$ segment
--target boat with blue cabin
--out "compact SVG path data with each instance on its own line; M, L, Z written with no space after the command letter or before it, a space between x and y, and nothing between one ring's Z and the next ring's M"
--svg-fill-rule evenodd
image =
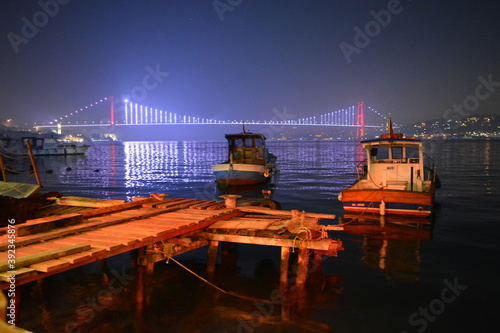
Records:
M392 120L388 120L389 132L376 139L360 141L366 153L366 157L360 173L358 164L358 179L350 186L340 192L339 199L347 213L361 213L368 212L383 215L406 215L426 217L431 214L434 203L435 189L441 187L432 159L424 154L422 141L415 138L406 138L403 134L393 133Z
M243 131L242 133L236 134L226 134L225 137L228 142L228 158L225 162L211 166L213 172L217 183L229 185L246 185L257 184L269 181L274 173L278 171L276 164L277 157L269 152L266 147L266 139L264 135Z

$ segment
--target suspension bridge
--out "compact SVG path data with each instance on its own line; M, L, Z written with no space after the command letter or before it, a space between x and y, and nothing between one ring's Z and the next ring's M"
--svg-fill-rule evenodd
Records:
M42 124L35 124L35 128L86 127L164 125L230 125L299 126L349 127L356 128L356 135L359 139L365 135L365 128L382 128L388 117L361 102L345 108L320 114L316 116L303 117L287 114L286 111L273 110L274 115L272 119L268 120L234 119L215 119L182 114L163 110L125 100L121 100L114 97L107 97ZM109 116L99 121L93 120L82 120L82 114L89 114L89 110L109 102ZM372 116L372 125L366 121L367 114Z

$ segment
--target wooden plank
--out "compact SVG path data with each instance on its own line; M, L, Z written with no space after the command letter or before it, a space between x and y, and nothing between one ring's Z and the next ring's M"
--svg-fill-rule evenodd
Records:
M331 244L332 240L329 239L313 240L286 239L261 237L220 234L215 234L204 232L197 235L205 239L218 241L239 243L259 245L275 246L299 248L305 248L319 250L331 250L332 248ZM333 248L341 249L341 247L334 244ZM336 243L340 241L332 241Z
M157 206L157 208L171 208L175 207L180 208L186 208L193 204L198 203L199 203L199 200L197 199L183 199L183 200L171 203L162 204Z
M177 201L186 200L182 198L173 198L171 199L165 199L161 201L157 201L143 204L142 206L148 208L156 208L158 205L166 203L179 202Z
M57 201L59 205L75 206L80 207L98 208L105 207L113 206L121 204L125 202L124 200L99 199L82 197L72 196L68 196L66 197L62 197Z
M111 240L125 244L128 246L133 244L139 241L137 238L138 237L130 236L127 237L123 235L117 235L116 233L104 230L97 230L92 232L92 235L94 235L103 239Z
M66 256L60 257L59 260L67 262L71 264L78 264L86 261L97 253L102 253L107 251L104 249L93 249L91 248L90 250Z
M80 212L83 217L88 219L89 218L105 214L108 214L120 211L142 206L144 204L157 201L156 199L152 198L146 198L142 200L128 202L112 206L93 209Z
M128 223L117 226L114 226L108 227L101 229L100 230L108 232L119 233L124 233L133 235L137 235L137 237L143 236L147 236L151 234L148 230L132 227Z
M91 246L89 250L69 255L64 256L57 259L63 260L63 259L71 262L71 260L67 260L67 259L71 259L72 256L75 256L75 258L80 257L78 256L87 257L89 256L94 257L108 252L107 251L107 250L103 248L96 248ZM56 244L60 244L62 246L60 247L67 246L74 243L75 242L65 240L64 239L51 241L52 242ZM76 261L80 262L80 259Z
M30 268L34 269L41 272L48 272L70 266L70 263L62 260L56 259L46 261L30 265Z
M80 234L82 235L73 236L63 239L70 241L74 243L76 242L81 243L86 243L93 247L98 248L104 248L108 251L113 251L121 248L127 245L119 242L115 242L111 240L105 240L97 238L91 234Z
M148 214L155 213L159 211L159 209L155 208L142 208L141 206L141 208L129 210L122 211L114 213L112 216L119 217L140 218L142 218L142 216L148 216Z
M16 257L16 268L21 267L27 266L41 262L47 260L58 258L62 256L75 253L84 251L90 249L90 246L87 244L78 244L61 248L57 250L52 250L40 252L40 253L22 257ZM5 271L9 269L8 261L0 262L0 271Z
M11 271L4 272L0 273L0 280L3 281L7 282L9 281L9 277L14 276L15 276L16 280L19 278L21 278L32 275L37 274L36 270L31 268L27 268L23 267L11 272Z
M18 237L25 236L48 231L58 228L80 224L83 220L83 217L77 213L67 214L55 216L46 217L32 220L28 220L26 223L20 224L16 227L16 236Z
M292 211L280 210L273 210L269 208L265 207L249 206L240 206L235 209L237 209L243 212L257 213L277 215L281 215L292 216L293 212ZM322 219L335 219L337 215L331 214L313 213L309 213L305 212L305 217L310 217Z
M167 224L163 223L158 223L150 222L146 220L142 220L136 223L131 223L127 226L136 227L142 230L161 231L171 229L171 226L175 225L175 223L176 222ZM182 223L186 225L188 224L186 223Z
M234 229L240 229L259 230L263 230L267 228L272 222L272 221L263 222L253 221L241 221L241 223Z
M224 202L218 202L220 203L216 203L210 206L206 207L207 210L217 210L226 208L226 207Z
M39 242L83 232L116 224L120 224L128 221L131 219L128 217L124 217L120 218L103 221L96 220L88 223L84 223L80 225L69 227L55 231L51 232L47 232L39 235L28 236L24 237L19 237L16 241L16 246L19 247ZM169 211L169 209L158 209L154 211L142 217L142 218L146 218L165 213ZM4 251L8 249L8 242L0 243L0 251Z
M214 201L204 201L204 202L192 205L193 206L189 206L189 209L192 209L201 210L213 205L214 204L218 202Z
M210 226L210 229L233 229L237 227L241 222L240 220L229 220L227 221L220 221L215 223Z

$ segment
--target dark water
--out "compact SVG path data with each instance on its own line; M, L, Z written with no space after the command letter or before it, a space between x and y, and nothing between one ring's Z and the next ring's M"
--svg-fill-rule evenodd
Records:
M499 293L500 167L500 140L465 141L435 141L426 143L427 150L434 158L443 186L437 193L437 213L422 228L399 225L387 220L385 229L376 228L380 221L371 221L371 228L364 225L350 225L345 232L331 232L330 236L343 240L345 250L336 257L325 257L310 268L308 285L305 291L292 290L287 296L290 306L258 303L222 294L173 263L156 263L153 280L146 286L151 301L140 316L135 310L135 288L139 279L128 254L108 260L108 268L96 263L47 279L40 285L26 285L22 290L19 326L39 332L498 332ZM84 157L44 157L39 160L45 191L58 191L66 195L121 199L164 192L173 197L212 199L218 197L209 165L225 159L225 142L132 142L95 144ZM337 195L356 178L355 164L363 158L359 144L354 142L303 142L275 141L269 143L270 151L277 155L281 172L268 187L274 190L273 199L281 203L283 209L294 209L343 215ZM238 245L237 269L218 266L215 281L223 289L258 298L271 299L279 286L279 248ZM177 257L181 262L205 277L206 247L195 252ZM109 294L109 279L118 274L127 276L117 293ZM254 188L241 193L246 197L258 197L262 188ZM292 320L285 324L280 320L287 312Z

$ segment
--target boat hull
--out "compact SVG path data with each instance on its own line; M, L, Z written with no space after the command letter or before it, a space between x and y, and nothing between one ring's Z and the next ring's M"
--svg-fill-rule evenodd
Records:
M420 192L400 190L360 189L347 189L342 191L339 197L346 212L355 213L369 212L371 213L393 215L404 215L426 217L430 215L432 211L434 196L432 192ZM383 201L386 208L380 206Z
M223 164L212 165L212 170L215 176L217 183L232 185L248 185L262 183L270 180L271 176L271 172L266 172L266 169L271 170L270 166L247 164L237 164L221 163Z
M76 147L61 147L53 148L37 149L33 149L33 155L38 156L56 156L79 155L84 155L90 146L78 146Z

